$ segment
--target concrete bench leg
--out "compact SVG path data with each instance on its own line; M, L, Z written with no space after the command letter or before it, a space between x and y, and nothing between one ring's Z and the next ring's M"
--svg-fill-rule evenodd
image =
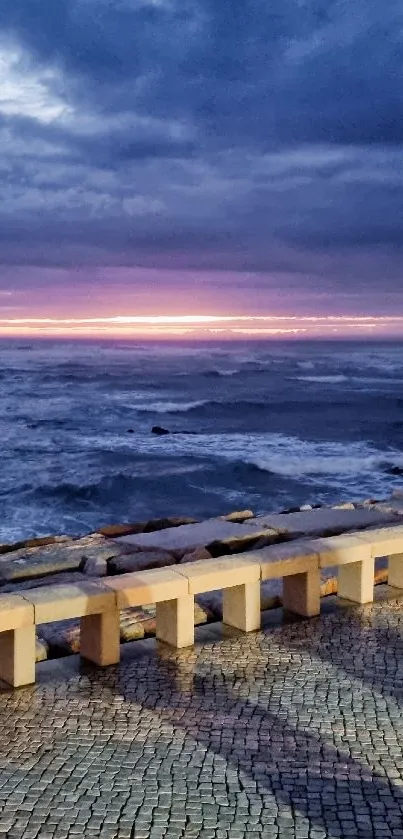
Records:
M310 571L302 573L290 575L283 578L283 608L286 610L302 616L309 617L320 614L320 574L319 570L315 569Z
M374 559L369 558L363 561L340 566L338 572L338 596L345 599L361 604L373 602L374 582Z
M33 625L7 631L0 634L0 678L14 687L18 687L35 683L35 626Z
M261 621L260 598L260 581L258 581L223 589L223 623L231 626L246 632L256 631L260 629Z
M194 595L186 595L173 600L164 601L156 603L156 638L176 648L182 648L194 645Z
M101 667L118 663L120 659L120 629L119 610L98 614L90 615L82 617L80 627L80 652L81 656Z
M390 556L388 560L388 585L394 587L398 588L403 589L403 554L397 554L399 555Z

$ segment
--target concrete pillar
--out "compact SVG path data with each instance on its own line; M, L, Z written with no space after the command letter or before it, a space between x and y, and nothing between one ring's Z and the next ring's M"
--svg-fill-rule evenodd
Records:
M338 596L354 602L363 604L373 602L374 580L374 565L375 561L372 557L362 561L339 566L338 573Z
M389 557L388 562L388 585L394 587L398 588L403 589L403 554L398 554Z
M283 579L283 608L286 610L302 616L310 617L320 614L320 573L319 569L313 569L306 572L285 576Z
M188 647L194 645L194 595L185 595L172 600L157 602L156 607L156 638L176 648Z
M14 687L18 687L35 683L35 625L30 625L0 633L0 678Z
M260 629L261 621L260 598L260 581L256 581L224 589L223 592L223 623L231 626L246 632L256 631Z
M118 663L120 659L120 627L119 612L118 609L102 613L84 616L81 618L80 645L80 652L81 656L100 666L105 666Z

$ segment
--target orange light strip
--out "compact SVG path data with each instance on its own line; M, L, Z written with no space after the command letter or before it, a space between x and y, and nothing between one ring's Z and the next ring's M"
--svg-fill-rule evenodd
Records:
M299 336L307 337L340 335L369 334L373 333L403 335L403 315L392 316L318 315L217 315L210 314L152 315L118 315L109 316L97 316L81 318L39 317L32 316L26 317L0 318L0 335L32 335L114 337L173 337L182 335L211 337L215 335L230 336Z

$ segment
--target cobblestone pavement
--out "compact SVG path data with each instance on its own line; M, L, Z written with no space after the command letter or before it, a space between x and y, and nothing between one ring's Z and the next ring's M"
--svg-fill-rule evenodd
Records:
M200 837L207 839L270 839L319 839L343 837L403 838L403 600L389 600L366 607L332 608L320 618L274 626L246 637L235 633L217 640L219 628L203 629L204 640L191 650L176 653L152 641L135 643L125 650L122 665L102 671L79 666L77 657L38 666L38 685L18 691L0 691L0 834L15 839L90 837L129 839Z

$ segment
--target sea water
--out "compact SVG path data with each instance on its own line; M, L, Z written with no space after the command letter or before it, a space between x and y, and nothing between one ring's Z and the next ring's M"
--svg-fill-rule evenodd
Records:
M388 495L395 487L403 485L403 344L389 343L292 342L232 343L28 342L0 341L0 423L1 457L0 484L0 540L7 541L47 533L81 534L104 524L172 515L212 516L249 507L256 513L309 503L328 503ZM171 433L160 437L150 431L157 424Z

